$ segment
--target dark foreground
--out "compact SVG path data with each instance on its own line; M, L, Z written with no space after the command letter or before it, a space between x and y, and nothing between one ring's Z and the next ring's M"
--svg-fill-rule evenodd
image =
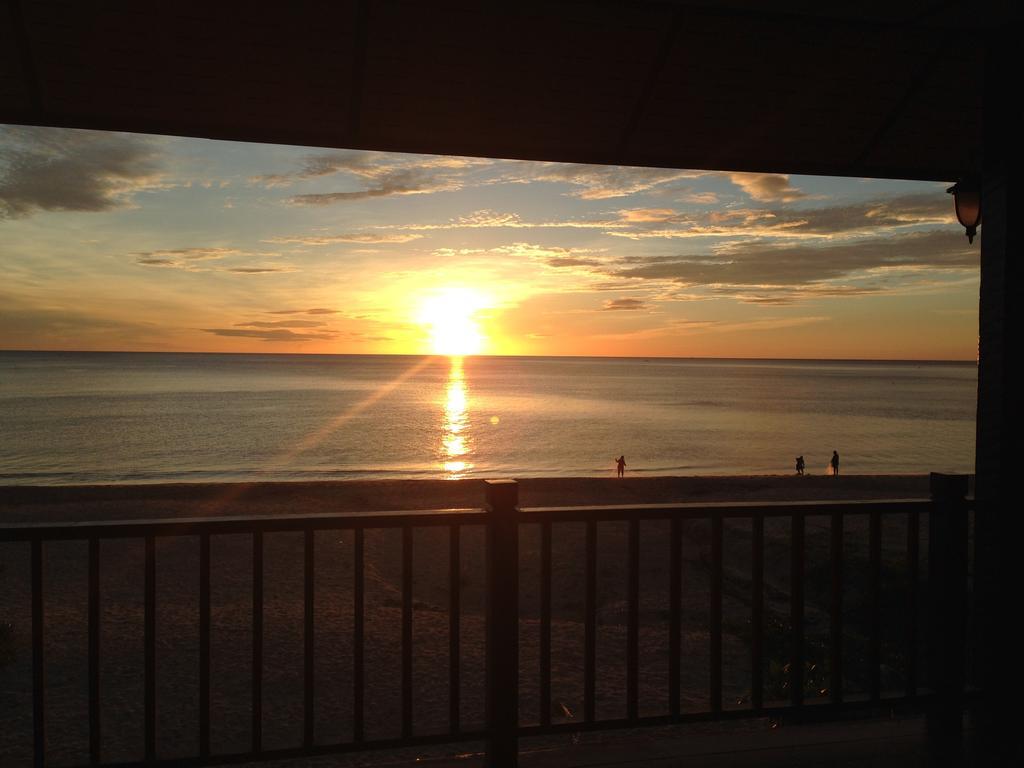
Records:
M0 521L58 521L479 507L485 498L482 480L0 488ZM520 483L521 506L826 499L895 499L927 496L927 476L764 477L523 479ZM194 536L157 541L157 754L163 758L196 754L198 619L196 606L198 547ZM103 760L131 760L141 754L142 546L138 540L108 541L101 544ZM45 546L48 756L60 762L81 762L87 754L85 565L84 544L56 542ZM211 542L212 745L215 752L243 751L248 741L251 603L251 552L248 537L224 535ZM267 536L264 658L265 742L268 747L293 745L302 739L302 535L282 533ZM346 532L320 531L316 537L317 741L346 740L351 719L352 543ZM396 530L366 531L366 711L368 738L396 736L400 682L395 662L401 651L401 539ZM447 718L447 539L442 529L414 530L414 719L417 733L443 729ZM0 545L0 620L11 624L0 702L0 764L26 764L31 754L31 668L27 554L24 547ZM584 536L580 523L554 526L552 617L552 710L563 720L578 718L582 708ZM601 522L598 535L597 717L619 716L626 684L623 660L626 642L626 525ZM661 709L667 692L668 635L666 628L668 553L665 520L641 525L640 708ZM681 687L684 711L706 710L708 683L708 538L705 520L685 523L683 546L683 619ZM749 521L727 521L724 536L723 683L727 708L749 706ZM483 531L467 528L462 539L461 718L466 730L483 723L484 625ZM784 698L785 619L789 605L787 524L765 526L766 697ZM539 542L536 526L526 525L520 531L520 716L523 722L537 721ZM811 657L827 632L827 590L814 587L827 570L828 528L808 522L806 616ZM525 748L524 763L588 765L604 748L584 749L593 737ZM855 611L863 593L865 531L850 522L849 605ZM676 764L653 731L632 743L657 765ZM897 570L905 530L896 524L883 530L883 558ZM885 620L899 638L904 584L886 592ZM753 720L742 727L763 742L769 723ZM572 746L575 757L567 763L545 750ZM893 656L890 684L899 687L902 661ZM860 654L855 621L850 620L848 648ZM398 755L365 755L350 764L402 758ZM610 764L631 764L621 753ZM727 751L734 736L721 735Z

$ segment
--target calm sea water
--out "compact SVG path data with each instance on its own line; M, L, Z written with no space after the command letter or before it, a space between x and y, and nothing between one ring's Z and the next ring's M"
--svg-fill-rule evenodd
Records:
M461 361L437 357L0 352L0 484L39 484L435 477L611 475L615 458L624 453L629 475L791 473L796 455L804 455L809 473L825 473L833 448L840 452L843 473L973 472L977 370L974 364L951 363L560 358L467 358Z

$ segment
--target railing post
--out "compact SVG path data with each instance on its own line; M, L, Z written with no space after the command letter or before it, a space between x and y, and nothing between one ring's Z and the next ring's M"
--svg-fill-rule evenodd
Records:
M518 747L518 629L519 606L518 587L518 483L513 480L486 481L486 500L488 513L487 536L487 717L490 734L487 763L490 768L512 768L517 765Z
M928 675L934 696L927 715L929 765L959 765L963 758L963 702L967 592L967 509L965 501L968 487L968 476L931 473L930 480L932 505L929 517L928 583Z

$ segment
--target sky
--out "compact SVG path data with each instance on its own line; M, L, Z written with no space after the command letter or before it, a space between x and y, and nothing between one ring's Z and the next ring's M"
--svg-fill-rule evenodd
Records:
M942 183L600 166L322 149L37 127L0 126L0 349L377 354L467 354L976 360L980 244L969 245Z

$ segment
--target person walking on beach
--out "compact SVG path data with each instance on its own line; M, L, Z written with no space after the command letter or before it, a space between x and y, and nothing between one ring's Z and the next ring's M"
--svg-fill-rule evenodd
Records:
M804 475L805 463L803 455L796 457L796 473L799 475Z
M623 455L619 455L621 456L616 460L617 468L617 477L622 478L624 475L624 471L626 463Z
M839 456L838 452L834 449L830 463L831 469L833 476L839 476Z

